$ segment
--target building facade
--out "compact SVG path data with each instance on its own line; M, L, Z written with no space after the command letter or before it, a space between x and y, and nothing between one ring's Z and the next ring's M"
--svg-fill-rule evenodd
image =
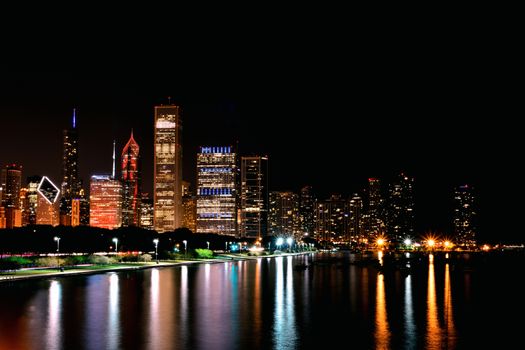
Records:
M316 225L315 238L322 246L337 245L350 245L351 241L350 233L349 206L349 201L337 194L333 194L330 199L322 201L318 201L315 214Z
M153 201L150 197L148 193L142 193L141 197L140 214L140 227L144 229L150 230L154 230L154 210Z
M301 189L300 196L300 205L299 209L300 223L300 228L304 236L309 236L313 237L315 229L315 212L316 200L312 190L312 186L305 186Z
M299 196L292 192L277 192L273 191L269 193L269 207L268 220L269 236L292 237L297 241L303 237L299 213Z
M476 245L476 218L474 188L469 185L463 185L455 188L454 195L454 215L453 219L454 233L454 237L455 243L461 247L468 249L473 249Z
M0 207L4 208L6 223L6 228L22 227L22 209L20 201L21 182L22 174L22 167L15 164L8 165L0 171L0 187L2 190L1 202Z
M36 220L38 225L45 225L58 226L60 223L60 190L47 176L43 176L37 188L38 197L36 214Z
M415 233L414 212L414 178L401 173L390 186L389 193L387 232L390 239L396 243L401 244L406 238L413 237Z
M240 236L250 238L262 238L267 236L268 202L268 156L241 157L241 176L240 213L240 221L241 227L240 232Z
M384 200L382 194L381 187L381 183L379 179L375 178L368 178L368 208L367 212L368 218L367 233L369 241L373 241L375 238L384 234L384 228L385 224L384 215Z
M119 228L122 223L122 185L119 181L108 175L94 175L91 177L90 190L90 226L108 229L112 229Z
M122 227L133 226L140 227L140 206L141 184L140 161L140 147L134 139L132 130L130 138L123 149L121 156L121 167L122 171L121 178L123 191L122 212Z
M236 182L237 167L236 162L236 154L231 146L226 146L222 147L201 147L197 157L197 177L196 228L198 233L213 233L233 236L237 235L236 210L237 197Z
M182 220L182 127L180 113L180 107L175 105L169 105L165 106L155 106L155 112L154 135L154 228L159 232L163 232L172 231L181 226Z

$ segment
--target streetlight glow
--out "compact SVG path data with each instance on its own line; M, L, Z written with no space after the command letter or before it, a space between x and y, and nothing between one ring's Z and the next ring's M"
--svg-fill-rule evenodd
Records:
M404 242L405 245L408 246L412 244L412 241L409 239L405 239Z
M157 264L158 262L158 249L157 249L158 247L159 239L154 239L153 242L155 245L155 257Z
M57 254L59 251L59 243L61 238L56 236L54 237L54 241L58 242L57 243Z
M209 241L205 242L207 243L207 248L209 251L210 247L210 242Z
M276 242L277 247L279 247L284 243L284 239L282 238L278 238Z
M185 246L185 255L187 255L187 240L183 240L183 242Z
M118 240L117 238L113 238L112 240L115 244L115 251L117 254L118 250Z

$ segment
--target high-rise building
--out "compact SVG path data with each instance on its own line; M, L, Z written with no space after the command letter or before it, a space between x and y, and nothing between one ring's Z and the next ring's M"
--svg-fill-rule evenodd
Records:
M114 229L120 227L122 223L122 186L119 180L115 180L112 176L106 175L94 175L91 177L90 190L90 226L109 229Z
M81 223L81 206L82 200L80 199L73 199L72 202L71 221L71 226L75 227L80 225Z
M348 214L349 224L349 231L351 243L352 245L356 245L356 244L360 246L368 242L364 234L363 215L363 202L361 198L358 194L354 194L349 203L349 210Z
M56 226L60 224L60 200L59 202L60 190L47 176L43 176L37 188L38 200L37 199L36 222L39 225L49 225Z
M163 232L172 231L181 226L182 220L182 126L180 114L180 107L175 105L155 106L154 142L154 228L159 232Z
M62 197L60 203L60 221L62 225L71 226L71 221L72 199L80 199L81 183L79 178L78 161L78 131L76 127L76 108L73 112L71 128L65 129L63 132L63 143L62 166L62 178L61 191Z
M142 193L141 197L140 214L140 227L144 229L150 230L154 230L154 210L153 201L150 197L148 193Z
M369 241L373 241L376 237L384 233L384 200L381 194L381 183L379 179L375 178L369 178L368 181L369 185L368 190L368 208L367 213L368 217L367 234Z
M241 158L241 213L240 217L241 225L240 236L250 238L262 238L267 236L268 198L268 156L247 156Z
M315 214L316 227L315 234L315 238L322 246L335 245L349 245L351 241L349 225L349 204L348 200L343 199L339 194L333 194L330 199L322 201L318 201Z
M122 177L121 176L123 191L122 214L122 226L140 226L140 205L141 183L139 146L133 137L133 130L131 136L124 148L121 155Z
M475 197L473 193L473 187L469 185L463 185L455 188L454 197L454 217L453 219L455 239L456 244L465 248L470 249L476 246L476 225Z
M202 233L212 233L235 236L237 232L236 221L236 199L237 195L236 186L236 154L231 146L223 147L201 147L197 157L197 232Z
M1 206L0 207L0 229L5 229L6 227L6 217L5 208Z
M197 232L197 200L196 196L183 196L183 214L182 227L187 228L193 232Z
M292 192L274 192L269 192L268 232L272 236L283 236L292 237L297 240L302 238L300 226L299 207L299 196Z
M22 173L22 167L15 164L7 165L7 166L0 171L0 186L2 189L2 198L0 206L5 208L6 228L18 227L22 226L22 214L20 202L21 179Z
M300 223L300 228L303 234L304 235L313 237L315 229L315 219L314 221L315 213L315 204L316 200L313 194L311 186L305 186L301 189L300 196L300 205L299 209Z
M387 233L394 242L401 243L408 237L413 237L415 232L414 227L414 193L413 195L414 178L401 173L390 186L389 192L388 215Z

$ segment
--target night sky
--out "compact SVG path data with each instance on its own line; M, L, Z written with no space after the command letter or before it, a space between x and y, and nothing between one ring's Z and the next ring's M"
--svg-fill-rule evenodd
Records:
M77 125L80 137L80 173L87 189L90 175L111 172L112 139L117 139L117 154L127 141L132 128L141 148L143 171L143 190L148 193L152 190L153 156L153 105L167 103L167 96L182 107L184 178L195 184L195 159L198 145L227 145L239 142L240 154L268 154L270 158L270 190L299 190L302 185L311 184L321 199L334 192L348 196L365 188L368 177L378 177L387 183L399 170L415 177L417 231L451 233L453 186L467 183L476 186L479 205L479 238L493 241L522 240L522 227L514 220L520 216L520 208L510 204L523 197L521 173L517 164L522 162L520 135L511 106L515 96L495 70L487 70L480 64L463 62L430 66L419 65L407 70L407 65L382 67L349 67L344 71L330 68L265 70L257 74L241 72L207 75L187 71L183 74L175 70L150 72L6 72L0 73L0 166L14 162L23 165L23 176L48 175L55 183L60 184L62 130L71 122L72 109L77 107Z

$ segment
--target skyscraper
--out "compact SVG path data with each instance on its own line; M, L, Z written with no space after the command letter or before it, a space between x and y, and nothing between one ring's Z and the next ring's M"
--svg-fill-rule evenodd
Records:
M236 154L231 146L225 146L223 147L201 147L197 157L197 232L202 233L212 233L235 236L237 234L236 219L236 201L237 196L236 185L236 175L237 171L236 158Z
M351 241L350 233L349 206L349 201L342 198L337 194L333 194L330 199L322 201L318 201L315 214L316 225L315 236L316 240L323 246L334 245L349 245Z
M140 227L149 230L154 230L154 210L153 201L150 197L148 193L142 193L141 197L141 201L140 210L141 210L140 217Z
M60 191L58 187L47 177L43 175L37 188L38 198L37 204L36 219L38 225L48 225L57 226L60 222L60 200L59 202Z
M476 217L475 206L475 198L473 192L473 187L468 185L463 185L455 188L454 197L454 216L453 220L455 239L456 244L468 249L476 247L476 230L475 221Z
M313 237L315 229L315 222L314 218L315 208L315 203L316 201L312 191L312 186L305 186L301 189L300 196L300 205L299 209L300 223L300 228L304 235Z
M352 245L358 244L360 246L367 242L364 235L363 220L363 202L361 198L358 194L354 194L349 203L349 211L348 215L349 223L349 232Z
M292 237L297 240L302 238L300 227L299 208L299 196L292 192L276 192L274 191L269 193L269 208L268 221L269 235L274 236L283 236Z
M370 242L376 237L382 234L384 223L384 201L381 194L381 183L379 179L373 178L369 178L368 181L369 185L368 192L368 197L369 201L368 206L368 210L367 212L369 221L368 226L367 235Z
M122 223L122 186L119 180L115 180L112 176L106 175L94 175L91 177L90 190L90 226L109 229L114 229L120 227Z
M155 106L154 143L154 229L161 233L174 230L181 226L182 218L182 128L180 113L180 107L175 105Z
M122 226L140 226L140 205L141 183L139 146L133 137L133 130L129 140L123 149L121 157L122 173L123 200L122 205Z
M20 195L21 185L22 167L15 164L10 164L0 171L0 186L2 189L2 194L1 207L4 207L6 220L6 228L20 227L22 224L22 213L20 203Z
M60 201L60 221L62 225L71 226L71 221L72 199L80 199L81 184L78 173L78 132L76 126L76 108L73 112L71 128L69 128L63 131L63 143L62 166L62 178L61 191L62 197Z
M267 234L268 200L268 156L241 157L241 225L240 236L250 238L264 238Z
M406 174L401 173L390 186L389 192L388 215L388 223L387 232L391 239L399 243L408 237L413 237L415 232L414 227L414 193L413 195L414 178L404 175Z
M41 180L41 176L32 176L27 178L27 190L26 197L24 201L23 220L23 225L35 225L37 222L37 212L38 198L38 194L37 190Z

